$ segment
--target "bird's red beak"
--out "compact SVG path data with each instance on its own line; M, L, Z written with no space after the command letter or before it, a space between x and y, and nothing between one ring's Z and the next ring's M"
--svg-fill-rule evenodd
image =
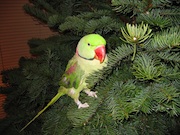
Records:
M95 59L99 60L101 64L103 61L104 61L106 53L105 46L103 45L98 47L95 49Z

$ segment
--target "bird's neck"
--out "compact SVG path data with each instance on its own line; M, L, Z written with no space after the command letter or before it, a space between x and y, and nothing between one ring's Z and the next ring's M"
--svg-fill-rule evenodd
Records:
M78 55L80 54L76 54L77 61L81 68L83 70L87 73L92 73L94 71L101 69L106 66L107 62L107 55L104 62L102 63L100 63L100 61L96 59L92 59L92 60L85 59L80 56Z
M86 58L82 56L78 53L78 52L76 48L76 55L86 60L93 60L95 58Z

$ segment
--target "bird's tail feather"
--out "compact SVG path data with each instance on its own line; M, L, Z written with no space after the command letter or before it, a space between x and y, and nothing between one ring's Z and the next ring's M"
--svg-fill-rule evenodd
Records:
M37 115L29 122L19 131L21 132L22 131L27 127L38 117L50 106L56 102L60 97L64 95L64 93L62 92L58 92L51 100L41 111L39 111Z

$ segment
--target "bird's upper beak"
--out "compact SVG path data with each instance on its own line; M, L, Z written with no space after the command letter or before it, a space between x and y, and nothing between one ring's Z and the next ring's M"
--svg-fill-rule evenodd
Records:
M104 60L106 55L106 53L105 46L103 45L99 46L95 49L95 59L99 60L101 64Z

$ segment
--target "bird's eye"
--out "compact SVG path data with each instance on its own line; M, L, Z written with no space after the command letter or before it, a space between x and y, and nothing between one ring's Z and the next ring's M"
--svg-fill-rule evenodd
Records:
M90 46L90 43L88 43L88 46Z

